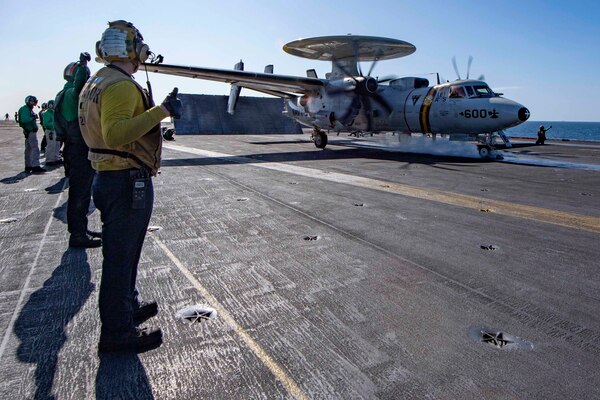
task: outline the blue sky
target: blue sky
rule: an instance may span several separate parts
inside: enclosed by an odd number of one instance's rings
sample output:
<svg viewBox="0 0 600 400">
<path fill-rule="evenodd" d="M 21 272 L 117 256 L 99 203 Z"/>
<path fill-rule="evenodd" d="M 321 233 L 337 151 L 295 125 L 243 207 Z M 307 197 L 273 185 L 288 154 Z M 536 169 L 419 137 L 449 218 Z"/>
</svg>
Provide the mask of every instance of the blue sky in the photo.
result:
<svg viewBox="0 0 600 400">
<path fill-rule="evenodd" d="M 0 66 L 0 113 L 13 115 L 29 93 L 37 96 L 41 103 L 53 98 L 63 85 L 62 70 L 71 61 L 75 61 L 82 50 L 94 54 L 94 48 L 109 20 L 122 19 L 131 21 L 139 28 L 152 51 L 165 57 L 165 63 L 230 69 L 240 59 L 244 60 L 246 70 L 261 72 L 266 64 L 274 64 L 276 73 L 304 76 L 306 69 L 315 68 L 321 78 L 330 70 L 330 63 L 299 58 L 284 53 L 281 48 L 287 42 L 304 37 L 353 34 L 390 37 L 407 41 L 417 46 L 417 52 L 406 58 L 379 62 L 373 75 L 418 75 L 437 71 L 446 79 L 456 79 L 451 60 L 455 55 L 464 78 L 468 56 L 473 55 L 472 78 L 484 74 L 491 87 L 528 107 L 534 120 L 600 121 L 599 77 L 600 71 L 600 25 L 597 21 L 600 3 L 593 1 L 484 1 L 480 0 L 440 1 L 320 1 L 312 0 L 294 1 L 203 1 L 175 2 L 150 0 L 145 2 L 105 0 L 101 2 L 26 2 L 1 0 L 0 47 L 4 52 Z M 160 102 L 175 85 L 184 93 L 229 94 L 229 86 L 219 83 L 150 74 L 156 102 Z M 135 76 L 141 84 L 147 80 L 142 71 Z M 102 65 L 92 61 L 90 67 L 94 73 Z M 245 89 L 241 95 L 260 95 Z"/>
</svg>

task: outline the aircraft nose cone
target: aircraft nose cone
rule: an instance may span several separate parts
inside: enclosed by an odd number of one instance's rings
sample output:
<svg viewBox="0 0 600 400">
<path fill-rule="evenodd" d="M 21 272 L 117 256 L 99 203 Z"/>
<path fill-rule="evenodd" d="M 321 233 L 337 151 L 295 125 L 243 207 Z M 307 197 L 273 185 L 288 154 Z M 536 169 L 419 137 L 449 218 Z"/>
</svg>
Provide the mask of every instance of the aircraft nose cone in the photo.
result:
<svg viewBox="0 0 600 400">
<path fill-rule="evenodd" d="M 530 114 L 529 110 L 525 107 L 521 107 L 518 112 L 518 117 L 520 121 L 524 122 L 529 119 L 530 115 Z"/>
</svg>

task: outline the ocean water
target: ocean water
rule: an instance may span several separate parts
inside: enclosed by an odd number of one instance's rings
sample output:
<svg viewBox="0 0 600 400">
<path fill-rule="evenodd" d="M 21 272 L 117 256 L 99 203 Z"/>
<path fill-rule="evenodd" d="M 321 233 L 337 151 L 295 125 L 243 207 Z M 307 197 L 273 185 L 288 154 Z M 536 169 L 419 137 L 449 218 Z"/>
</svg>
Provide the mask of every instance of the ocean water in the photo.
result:
<svg viewBox="0 0 600 400">
<path fill-rule="evenodd" d="M 545 128 L 552 127 L 546 134 L 547 139 L 554 140 L 563 140 L 600 141 L 600 122 L 577 122 L 555 121 L 527 121 L 518 126 L 505 131 L 509 137 L 518 137 L 537 138 L 537 132 L 540 125 L 544 125 Z"/>
</svg>

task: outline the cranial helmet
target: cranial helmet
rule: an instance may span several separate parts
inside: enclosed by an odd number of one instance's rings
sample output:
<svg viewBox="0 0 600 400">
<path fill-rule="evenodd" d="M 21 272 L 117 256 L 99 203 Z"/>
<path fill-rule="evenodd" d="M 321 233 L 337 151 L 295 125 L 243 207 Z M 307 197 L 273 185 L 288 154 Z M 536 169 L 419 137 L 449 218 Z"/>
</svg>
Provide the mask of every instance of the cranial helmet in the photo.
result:
<svg viewBox="0 0 600 400">
<path fill-rule="evenodd" d="M 42 103 L 41 107 L 42 109 L 46 109 L 47 107 L 47 103 Z"/>
<path fill-rule="evenodd" d="M 109 63 L 115 61 L 132 61 L 136 60 L 142 62 L 146 61 L 149 56 L 149 47 L 143 41 L 142 35 L 132 23 L 122 20 L 118 20 L 108 23 L 109 27 L 104 32 L 100 41 L 96 43 L 96 53 L 99 58 Z"/>
<path fill-rule="evenodd" d="M 36 105 L 38 101 L 36 97 L 32 95 L 30 95 L 25 98 L 25 104 L 31 106 L 32 106 Z"/>
<path fill-rule="evenodd" d="M 53 109 L 55 104 L 55 101 L 53 100 L 49 100 L 47 103 L 48 110 L 49 109 Z"/>
<path fill-rule="evenodd" d="M 75 75 L 75 71 L 78 65 L 77 62 L 71 62 L 65 67 L 63 75 L 64 79 L 69 82 L 73 82 L 74 80 Z"/>
</svg>

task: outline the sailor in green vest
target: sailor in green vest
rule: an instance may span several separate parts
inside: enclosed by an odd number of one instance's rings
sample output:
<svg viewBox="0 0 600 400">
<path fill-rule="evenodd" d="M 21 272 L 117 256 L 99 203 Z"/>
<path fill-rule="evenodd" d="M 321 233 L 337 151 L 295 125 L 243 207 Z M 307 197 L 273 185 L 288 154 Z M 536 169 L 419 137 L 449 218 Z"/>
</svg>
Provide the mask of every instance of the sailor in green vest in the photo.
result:
<svg viewBox="0 0 600 400">
<path fill-rule="evenodd" d="M 79 122 L 84 139 L 89 148 L 89 158 L 96 173 L 93 186 L 94 203 L 101 213 L 102 226 L 103 254 L 102 274 L 99 296 L 101 331 L 98 349 L 100 353 L 118 351 L 143 352 L 159 347 L 162 343 L 162 331 L 158 328 L 141 328 L 137 326 L 158 313 L 157 302 L 140 302 L 136 286 L 136 275 L 143 244 L 152 211 L 154 193 L 151 178 L 156 175 L 160 165 L 162 143 L 160 120 L 170 116 L 179 118 L 182 106 L 175 89 L 160 105 L 155 106 L 150 95 L 131 77 L 151 54 L 140 33 L 133 24 L 122 20 L 111 22 L 96 45 L 96 54 L 106 65 L 88 80 L 80 96 L 79 105 Z"/>
<path fill-rule="evenodd" d="M 18 110 L 18 120 L 19 126 L 23 129 L 23 133 L 25 137 L 25 149 L 24 153 L 25 163 L 25 172 L 42 173 L 46 172 L 45 168 L 40 167 L 39 159 L 40 155 L 38 146 L 37 135 L 38 127 L 36 121 L 36 115 L 33 109 L 37 104 L 39 102 L 35 96 L 30 95 L 25 98 L 25 104 Z"/>
<path fill-rule="evenodd" d="M 45 128 L 43 124 L 43 114 L 46 112 L 47 108 L 47 103 L 42 103 L 41 107 L 41 111 L 38 114 L 38 119 L 40 124 L 42 128 L 43 133 L 42 140 L 40 146 L 40 151 L 41 153 L 45 153 L 47 142 L 45 131 Z"/>
<path fill-rule="evenodd" d="M 88 213 L 91 200 L 92 184 L 95 173 L 87 156 L 88 148 L 82 137 L 78 121 L 78 105 L 80 93 L 90 73 L 87 63 L 90 59 L 90 54 L 81 52 L 79 61 L 68 64 L 64 71 L 63 76 L 66 81 L 64 88 L 56 97 L 54 124 L 59 140 L 64 141 L 63 155 L 66 175 L 69 179 L 69 186 L 67 208 L 67 226 L 70 234 L 69 247 L 92 248 L 102 246 L 101 233 L 92 231 L 88 227 Z"/>
<path fill-rule="evenodd" d="M 54 100 L 49 100 L 47 103 L 47 108 L 42 117 L 42 125 L 45 131 L 46 142 L 47 142 L 45 154 L 46 161 L 44 165 L 48 166 L 61 165 L 62 161 L 59 156 L 59 146 L 54 129 Z"/>
</svg>

